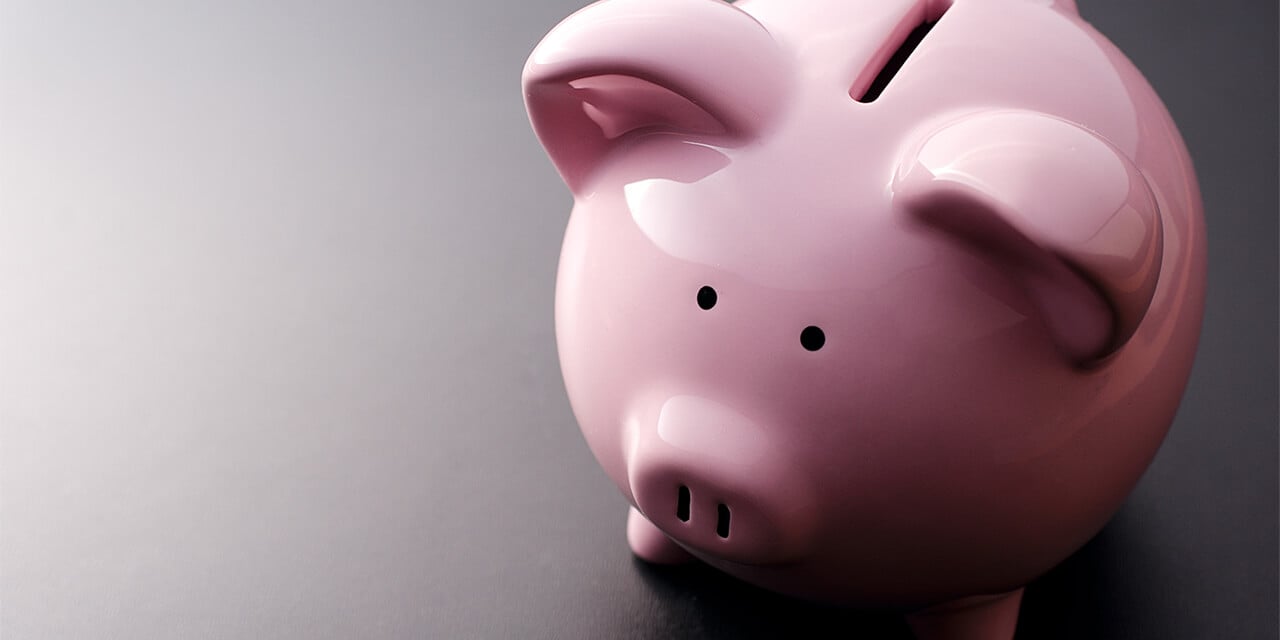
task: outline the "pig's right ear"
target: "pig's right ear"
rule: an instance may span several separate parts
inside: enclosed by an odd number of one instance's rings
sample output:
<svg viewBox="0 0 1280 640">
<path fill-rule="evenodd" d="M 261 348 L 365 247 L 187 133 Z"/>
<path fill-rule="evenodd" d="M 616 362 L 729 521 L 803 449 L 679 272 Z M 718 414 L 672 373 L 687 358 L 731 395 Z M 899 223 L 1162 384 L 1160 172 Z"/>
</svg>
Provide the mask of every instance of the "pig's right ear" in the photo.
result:
<svg viewBox="0 0 1280 640">
<path fill-rule="evenodd" d="M 1118 350 L 1136 331 L 1152 303 L 1163 260 L 1163 227 L 1158 203 L 1144 175 L 1121 151 L 1094 132 L 1061 119 L 1028 111 L 1004 111 L 969 115 L 928 136 L 900 168 L 893 187 L 896 201 L 913 220 L 945 235 L 990 260 L 1025 291 L 1059 350 L 1079 365 L 1087 366 Z"/>
<path fill-rule="evenodd" d="M 570 16 L 547 35 L 533 52 L 523 72 L 524 97 L 533 128 L 568 186 L 577 194 L 604 157 L 635 132 L 664 132 L 714 138 L 729 146 L 750 140 L 774 115 L 783 92 L 784 67 L 777 45 L 768 32 L 749 15 L 721 0 L 603 0 Z"/>
</svg>

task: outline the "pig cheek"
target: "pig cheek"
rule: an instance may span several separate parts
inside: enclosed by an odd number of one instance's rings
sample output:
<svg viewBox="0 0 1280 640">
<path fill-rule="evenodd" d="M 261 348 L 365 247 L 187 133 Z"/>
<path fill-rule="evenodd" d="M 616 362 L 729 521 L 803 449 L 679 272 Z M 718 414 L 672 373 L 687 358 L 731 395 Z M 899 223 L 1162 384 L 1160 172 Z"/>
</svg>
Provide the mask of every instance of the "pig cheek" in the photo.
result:
<svg viewBox="0 0 1280 640">
<path fill-rule="evenodd" d="M 646 249 L 636 233 L 626 227 L 629 221 L 625 211 L 595 203 L 579 203 L 571 217 L 562 250 L 556 293 L 556 334 L 563 376 L 573 412 L 592 452 L 611 479 L 628 498 L 632 498 L 625 465 L 625 454 L 633 431 L 645 424 L 656 424 L 657 417 L 636 413 L 655 403 L 641 401 L 641 396 L 653 386 L 657 366 L 675 346 L 669 338 L 674 330 L 670 294 L 658 286 L 676 278 L 674 268 Z M 691 288 L 685 302 L 695 310 L 696 288 Z M 664 288 L 679 287 L 675 282 Z"/>
<path fill-rule="evenodd" d="M 1026 483 L 1045 462 L 1044 454 L 1074 432 L 1073 425 L 1063 422 L 1084 399 L 1091 386 L 1060 360 L 1029 315 L 1030 307 L 984 265 L 942 259 L 934 275 L 923 271 L 898 282 L 899 288 L 874 303 L 878 309 L 911 311 L 886 315 L 866 341 L 866 346 L 892 345 L 857 357 L 850 377 L 861 376 L 859 403 L 851 407 L 848 428 L 855 430 L 858 445 L 847 469 L 849 486 L 873 486 L 879 489 L 849 507 L 885 539 L 928 546 L 931 527 L 912 518 L 921 513 L 968 523 L 979 513 L 1019 511 L 1019 499 L 1000 487 L 1019 487 L 1021 498 L 1034 504 L 1034 490 Z M 988 282 L 984 296 L 972 290 L 971 282 Z M 902 510 L 903 503 L 917 505 L 917 510 Z M 990 501 L 991 495 L 1007 495 L 1002 501 Z M 992 534 L 980 531 L 972 537 L 976 540 Z"/>
<path fill-rule="evenodd" d="M 556 289 L 555 319 L 557 347 L 568 398 L 578 424 L 592 453 L 612 480 L 626 493 L 626 476 L 621 454 L 621 435 L 618 429 L 603 428 L 617 418 L 611 414 L 611 408 L 618 406 L 619 387 L 616 370 L 600 366 L 602 361 L 610 359 L 609 344 L 598 337 L 599 328 L 610 321 L 610 314 L 592 286 L 594 282 L 588 271 L 596 257 L 590 252 L 584 216 L 576 211 L 570 220 L 563 245 Z"/>
</svg>

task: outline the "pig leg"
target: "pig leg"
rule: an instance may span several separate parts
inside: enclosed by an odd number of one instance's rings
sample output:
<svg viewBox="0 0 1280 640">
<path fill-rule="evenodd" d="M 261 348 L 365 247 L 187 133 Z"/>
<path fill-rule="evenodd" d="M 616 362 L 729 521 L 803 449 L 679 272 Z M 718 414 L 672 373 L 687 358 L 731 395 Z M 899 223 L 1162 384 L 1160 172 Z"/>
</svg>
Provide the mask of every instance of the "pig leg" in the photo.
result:
<svg viewBox="0 0 1280 640">
<path fill-rule="evenodd" d="M 692 561 L 692 556 L 669 538 L 634 507 L 629 512 L 627 527 L 627 539 L 631 549 L 636 556 L 648 562 L 658 564 L 676 564 Z"/>
<path fill-rule="evenodd" d="M 918 640 L 1012 640 L 1014 636 L 1023 589 L 1013 591 L 1002 595 L 969 597 L 937 605 L 908 615 L 907 620 Z"/>
</svg>

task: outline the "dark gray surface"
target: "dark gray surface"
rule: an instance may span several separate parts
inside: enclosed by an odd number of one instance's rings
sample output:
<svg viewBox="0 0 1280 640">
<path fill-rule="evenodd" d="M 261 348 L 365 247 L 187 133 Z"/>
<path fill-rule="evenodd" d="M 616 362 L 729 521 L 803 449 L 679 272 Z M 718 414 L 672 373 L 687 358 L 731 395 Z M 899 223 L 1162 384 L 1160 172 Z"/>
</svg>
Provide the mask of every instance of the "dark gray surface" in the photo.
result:
<svg viewBox="0 0 1280 640">
<path fill-rule="evenodd" d="M 518 92 L 519 69 L 537 40 L 582 0 L 494 3 L 76 3 L 0 2 L 0 636 L 5 638 L 584 638 L 773 637 L 784 630 L 844 625 L 843 637 L 905 637 L 899 621 L 786 601 L 699 569 L 659 570 L 633 563 L 624 544 L 624 502 L 595 465 L 575 428 L 559 378 L 552 331 L 552 283 L 569 199 L 528 129 Z M 1160 455 L 1122 511 L 1095 541 L 1028 590 L 1020 638 L 1275 638 L 1277 622 L 1277 6 L 1268 0 L 1083 0 L 1083 12 L 1149 75 L 1181 126 L 1200 170 L 1208 219 L 1211 287 L 1200 355 L 1181 412 Z"/>
</svg>

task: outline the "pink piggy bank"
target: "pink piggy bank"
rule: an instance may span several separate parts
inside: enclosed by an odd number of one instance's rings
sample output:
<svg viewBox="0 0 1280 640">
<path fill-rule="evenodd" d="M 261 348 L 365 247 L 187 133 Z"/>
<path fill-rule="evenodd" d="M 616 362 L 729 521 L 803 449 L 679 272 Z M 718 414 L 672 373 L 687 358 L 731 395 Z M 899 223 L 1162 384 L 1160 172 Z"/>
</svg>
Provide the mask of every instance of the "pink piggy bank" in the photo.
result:
<svg viewBox="0 0 1280 640">
<path fill-rule="evenodd" d="M 1023 586 L 1078 549 L 1105 525 L 1151 461 L 1175 415 L 1197 344 L 1205 287 L 1205 238 L 1197 183 L 1184 143 L 1157 95 L 1127 59 L 1084 21 L 1068 0 L 606 0 L 568 17 L 537 46 L 524 70 L 523 89 L 533 128 L 576 199 L 563 244 L 556 298 L 557 340 L 567 392 L 590 449 L 631 505 L 626 537 L 637 556 L 660 563 L 697 559 L 748 582 L 789 595 L 844 605 L 902 610 L 919 638 L 1008 638 L 1013 635 Z"/>
</svg>

